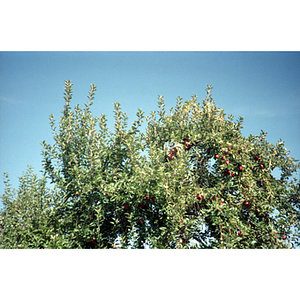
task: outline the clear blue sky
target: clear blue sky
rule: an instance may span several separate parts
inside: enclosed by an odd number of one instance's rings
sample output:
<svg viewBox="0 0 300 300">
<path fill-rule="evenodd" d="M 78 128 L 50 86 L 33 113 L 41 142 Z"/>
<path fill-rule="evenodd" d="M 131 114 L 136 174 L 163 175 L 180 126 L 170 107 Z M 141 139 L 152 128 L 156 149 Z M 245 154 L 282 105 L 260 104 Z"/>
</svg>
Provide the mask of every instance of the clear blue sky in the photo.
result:
<svg viewBox="0 0 300 300">
<path fill-rule="evenodd" d="M 243 135 L 259 134 L 261 130 L 268 132 L 267 138 L 269 142 L 275 143 L 281 138 L 286 142 L 286 146 L 291 152 L 291 156 L 300 160 L 300 52 L 0 52 L 0 173 L 9 172 L 13 187 L 18 188 L 18 179 L 30 164 L 40 176 L 42 155 L 40 142 L 45 139 L 49 144 L 53 142 L 48 116 L 53 113 L 57 122 L 64 103 L 63 94 L 64 80 L 71 80 L 73 84 L 73 98 L 72 107 L 78 103 L 83 107 L 86 100 L 90 84 L 94 83 L 97 87 L 95 103 L 92 109 L 94 115 L 107 114 L 112 129 L 113 119 L 113 102 L 120 102 L 123 110 L 128 113 L 131 122 L 135 120 L 136 108 L 142 108 L 146 114 L 157 108 L 157 95 L 164 95 L 167 109 L 175 105 L 177 96 L 188 99 L 195 93 L 201 102 L 205 95 L 206 84 L 213 84 L 213 97 L 217 105 L 236 118 L 245 116 Z M 0 194 L 4 192 L 4 185 L 1 179 Z"/>
</svg>

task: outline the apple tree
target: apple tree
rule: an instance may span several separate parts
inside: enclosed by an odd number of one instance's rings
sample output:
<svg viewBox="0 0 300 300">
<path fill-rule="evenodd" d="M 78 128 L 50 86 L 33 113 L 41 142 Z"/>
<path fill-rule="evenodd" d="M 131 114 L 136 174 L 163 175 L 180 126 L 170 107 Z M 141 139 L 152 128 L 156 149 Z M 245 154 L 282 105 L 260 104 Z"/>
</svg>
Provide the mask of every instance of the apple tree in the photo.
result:
<svg viewBox="0 0 300 300">
<path fill-rule="evenodd" d="M 42 141 L 44 176 L 39 181 L 32 172 L 21 178 L 23 183 L 14 194 L 8 184 L 2 199 L 6 204 L 1 214 L 2 230 L 0 234 L 0 247 L 49 248 L 179 248 L 289 248 L 299 246 L 300 231 L 299 224 L 299 182 L 293 176 L 300 165 L 290 156 L 282 141 L 275 144 L 267 143 L 265 131 L 257 136 L 243 137 L 241 133 L 243 118 L 234 121 L 231 115 L 227 116 L 224 111 L 216 106 L 211 94 L 211 85 L 207 86 L 205 99 L 200 104 L 195 95 L 185 102 L 178 96 L 176 105 L 167 113 L 163 96 L 158 97 L 158 110 L 145 117 L 142 110 L 138 108 L 137 119 L 128 127 L 128 116 L 122 111 L 119 103 L 114 103 L 114 132 L 109 131 L 106 115 L 94 117 L 91 112 L 96 87 L 92 84 L 84 110 L 77 105 L 71 110 L 72 83 L 66 80 L 64 97 L 65 103 L 57 129 L 55 125 L 54 115 L 50 115 L 50 123 L 54 137 L 54 146 Z M 276 178 L 272 173 L 275 169 L 280 171 L 280 177 Z M 46 187 L 45 178 L 49 178 L 51 187 Z M 144 121 L 146 130 L 141 130 Z"/>
</svg>

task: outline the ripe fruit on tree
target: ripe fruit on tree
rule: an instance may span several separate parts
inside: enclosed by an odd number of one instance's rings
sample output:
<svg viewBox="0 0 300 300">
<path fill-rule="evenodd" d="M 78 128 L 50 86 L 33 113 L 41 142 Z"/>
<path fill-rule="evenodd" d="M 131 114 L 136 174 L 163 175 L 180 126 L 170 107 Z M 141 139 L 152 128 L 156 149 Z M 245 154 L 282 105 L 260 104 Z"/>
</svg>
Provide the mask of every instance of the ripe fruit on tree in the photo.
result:
<svg viewBox="0 0 300 300">
<path fill-rule="evenodd" d="M 139 219 L 138 223 L 141 224 L 142 224 L 142 219 Z"/>
<path fill-rule="evenodd" d="M 261 169 L 265 167 L 263 166 L 265 165 L 261 164 L 259 166 Z"/>
<path fill-rule="evenodd" d="M 92 218 L 94 217 L 94 214 L 90 214 L 89 217 Z"/>
<path fill-rule="evenodd" d="M 258 161 L 262 160 L 257 156 L 255 156 L 255 160 L 260 160 Z"/>
<path fill-rule="evenodd" d="M 288 238 L 286 236 L 282 236 L 282 239 L 285 240 Z"/>
<path fill-rule="evenodd" d="M 79 194 L 77 191 L 75 194 L 76 198 Z"/>
<path fill-rule="evenodd" d="M 231 174 L 233 178 L 235 176 L 236 175 L 232 172 Z"/>
<path fill-rule="evenodd" d="M 227 159 L 226 158 L 225 154 L 224 157 L 223 155 L 221 159 L 223 160 Z"/>
<path fill-rule="evenodd" d="M 223 205 L 223 202 L 220 202 L 219 204 L 220 206 Z"/>
<path fill-rule="evenodd" d="M 197 199 L 200 200 L 202 200 L 202 196 L 201 195 L 197 195 Z"/>
<path fill-rule="evenodd" d="M 95 243 L 96 241 L 93 237 L 91 240 L 92 243 Z"/>
<path fill-rule="evenodd" d="M 139 206 L 140 208 L 144 208 L 145 206 L 145 204 L 144 203 L 140 203 Z"/>
<path fill-rule="evenodd" d="M 149 200 L 149 195 L 146 195 L 145 198 L 147 200 Z"/>
<path fill-rule="evenodd" d="M 227 164 L 227 165 L 231 162 L 227 160 L 226 162 L 225 160 L 225 164 Z"/>
<path fill-rule="evenodd" d="M 239 230 L 238 232 L 238 235 L 241 236 L 242 236 L 242 234 Z"/>
<path fill-rule="evenodd" d="M 244 204 L 245 206 L 249 207 L 250 205 L 250 204 L 247 200 Z"/>
<path fill-rule="evenodd" d="M 224 172 L 224 175 L 227 176 L 231 174 L 230 170 L 228 170 Z"/>
<path fill-rule="evenodd" d="M 215 158 L 218 159 L 219 157 L 218 153 L 217 155 L 216 153 Z"/>
<path fill-rule="evenodd" d="M 126 203 L 124 206 L 125 209 L 129 209 L 129 204 Z"/>
<path fill-rule="evenodd" d="M 239 166 L 238 168 L 240 172 L 241 171 L 243 170 L 243 166 Z"/>
</svg>

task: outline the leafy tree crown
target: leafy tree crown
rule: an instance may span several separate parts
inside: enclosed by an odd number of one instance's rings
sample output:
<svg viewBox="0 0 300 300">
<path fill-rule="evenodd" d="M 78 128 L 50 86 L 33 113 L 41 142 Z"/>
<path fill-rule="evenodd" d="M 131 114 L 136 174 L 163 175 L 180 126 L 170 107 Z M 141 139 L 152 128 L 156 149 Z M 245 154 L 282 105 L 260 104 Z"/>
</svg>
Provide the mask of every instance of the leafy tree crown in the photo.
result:
<svg viewBox="0 0 300 300">
<path fill-rule="evenodd" d="M 55 125 L 54 115 L 49 116 L 55 144 L 51 145 L 43 141 L 43 176 L 39 180 L 30 166 L 20 179 L 18 190 L 12 189 L 7 172 L 5 178 L 6 189 L 2 197 L 4 207 L 1 212 L 0 247 L 5 248 L 172 248 L 287 248 L 299 246 L 300 231 L 299 226 L 299 181 L 292 177 L 300 165 L 292 158 L 281 140 L 275 144 L 267 143 L 265 131 L 256 136 L 243 137 L 241 133 L 243 118 L 234 121 L 232 115 L 227 116 L 215 103 L 211 95 L 212 85 L 207 86 L 205 99 L 200 103 L 194 94 L 187 102 L 178 96 L 175 107 L 166 112 L 163 95 L 158 97 L 158 110 L 145 117 L 141 108 L 136 112 L 137 119 L 128 127 L 128 116 L 122 111 L 119 103 L 114 103 L 114 132 L 109 131 L 106 115 L 95 117 L 91 113 L 96 87 L 92 83 L 84 110 L 77 105 L 72 109 L 70 105 L 72 98 L 72 83 L 65 80 L 64 105 L 57 129 Z M 280 177 L 276 178 L 271 174 L 274 169 L 280 170 Z M 145 130 L 141 131 L 142 122 L 146 122 Z"/>
</svg>

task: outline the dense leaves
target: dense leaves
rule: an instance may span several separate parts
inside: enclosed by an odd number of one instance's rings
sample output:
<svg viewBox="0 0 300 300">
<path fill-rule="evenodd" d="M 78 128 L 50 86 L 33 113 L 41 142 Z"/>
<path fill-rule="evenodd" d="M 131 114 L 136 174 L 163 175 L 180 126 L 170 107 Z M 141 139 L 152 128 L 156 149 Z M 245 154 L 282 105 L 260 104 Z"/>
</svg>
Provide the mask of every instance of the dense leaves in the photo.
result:
<svg viewBox="0 0 300 300">
<path fill-rule="evenodd" d="M 4 206 L 1 213 L 0 247 L 5 248 L 172 248 L 289 248 L 299 246 L 300 231 L 299 224 L 299 182 L 292 177 L 300 165 L 289 154 L 282 141 L 272 145 L 266 141 L 266 133 L 262 131 L 259 136 L 242 137 L 241 132 L 243 117 L 235 121 L 231 115 L 227 117 L 224 111 L 216 106 L 211 95 L 211 85 L 206 88 L 207 95 L 201 104 L 193 94 L 191 99 L 183 102 L 181 97 L 177 99 L 176 106 L 166 113 L 163 95 L 158 97 L 158 110 L 145 117 L 141 109 L 137 113 L 137 120 L 128 126 L 128 119 L 118 103 L 114 103 L 114 132 L 109 132 L 106 115 L 93 117 L 91 111 L 96 87 L 92 84 L 84 110 L 77 106 L 72 110 L 70 104 L 72 97 L 72 82 L 65 81 L 65 104 L 59 123 L 59 128 L 55 127 L 54 116 L 50 115 L 50 123 L 54 137 L 54 146 L 42 141 L 43 153 L 44 176 L 39 180 L 30 168 L 20 179 L 20 187 L 16 190 L 11 189 L 7 173 L 5 177 L 6 189 L 2 198 Z M 280 179 L 272 176 L 275 169 L 280 171 Z M 146 120 L 146 129 L 141 133 L 141 125 Z M 51 184 L 47 185 L 46 177 Z"/>
</svg>

